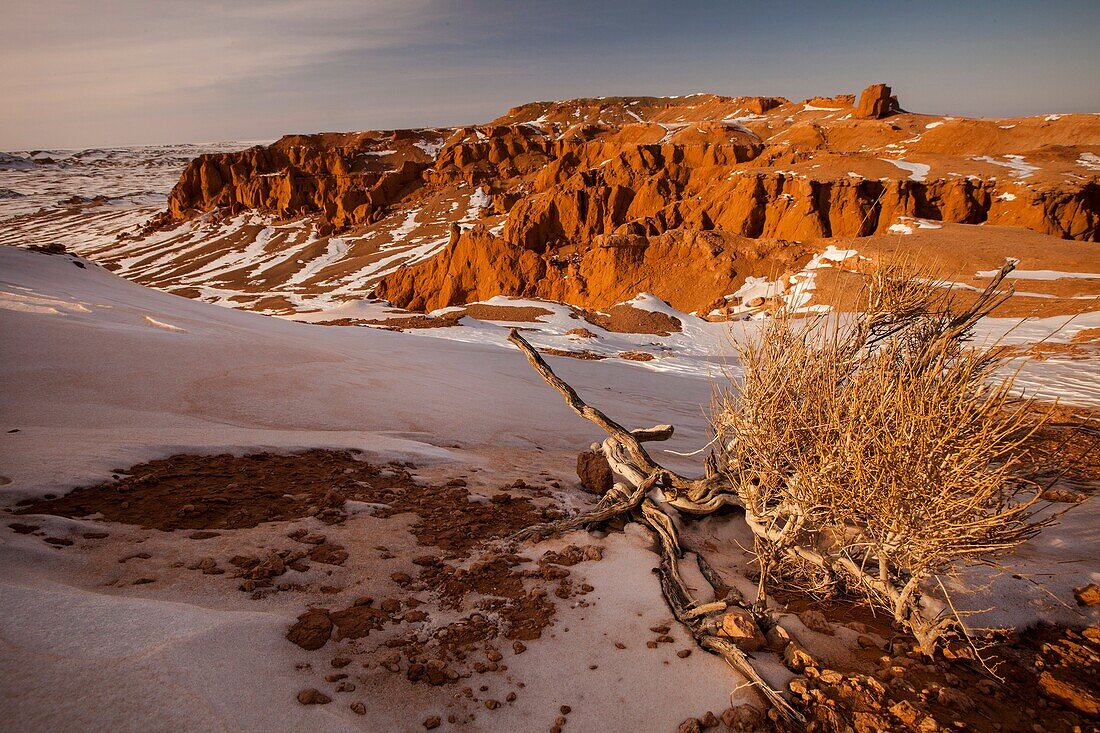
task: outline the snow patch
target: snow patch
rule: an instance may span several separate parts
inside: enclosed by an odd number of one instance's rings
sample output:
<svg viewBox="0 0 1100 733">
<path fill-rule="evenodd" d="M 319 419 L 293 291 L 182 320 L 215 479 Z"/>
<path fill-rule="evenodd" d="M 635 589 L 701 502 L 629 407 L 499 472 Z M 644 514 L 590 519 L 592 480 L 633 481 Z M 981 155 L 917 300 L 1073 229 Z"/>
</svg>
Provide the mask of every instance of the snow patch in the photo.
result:
<svg viewBox="0 0 1100 733">
<path fill-rule="evenodd" d="M 910 173 L 909 180 L 920 182 L 924 182 L 930 170 L 930 166 L 926 164 L 914 163 L 899 159 L 894 159 L 880 158 L 880 159 Z"/>
</svg>

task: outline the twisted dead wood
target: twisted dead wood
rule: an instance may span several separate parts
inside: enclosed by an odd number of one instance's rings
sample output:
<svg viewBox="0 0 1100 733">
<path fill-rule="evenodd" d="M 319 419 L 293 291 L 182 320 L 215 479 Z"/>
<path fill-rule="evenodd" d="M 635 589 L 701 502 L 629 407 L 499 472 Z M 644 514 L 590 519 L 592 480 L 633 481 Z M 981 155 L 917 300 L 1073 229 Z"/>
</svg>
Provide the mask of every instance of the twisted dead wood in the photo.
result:
<svg viewBox="0 0 1100 733">
<path fill-rule="evenodd" d="M 721 617 L 731 604 L 739 601 L 701 553 L 695 553 L 699 569 L 718 596 L 728 599 L 701 605 L 688 588 L 679 571 L 679 560 L 684 554 L 675 525 L 670 516 L 648 496 L 656 487 L 661 489 L 668 504 L 688 514 L 708 514 L 727 504 L 741 505 L 729 481 L 716 471 L 709 471 L 706 479 L 690 480 L 657 464 L 644 449 L 642 442 L 666 440 L 673 434 L 673 426 L 665 425 L 630 431 L 584 401 L 571 386 L 555 374 L 534 348 L 513 328 L 508 339 L 519 348 L 542 378 L 562 394 L 573 411 L 604 429 L 610 436 L 602 442 L 601 450 L 615 473 L 635 486 L 633 491 L 618 483 L 590 510 L 571 518 L 532 526 L 512 536 L 520 541 L 565 533 L 627 513 L 632 513 L 653 537 L 660 559 L 657 570 L 663 597 L 679 623 L 686 627 L 700 647 L 720 657 L 754 686 L 774 709 L 789 722 L 801 724 L 805 720 L 781 694 L 767 683 L 753 665 L 750 657 L 733 643 L 714 633 L 721 625 Z"/>
</svg>

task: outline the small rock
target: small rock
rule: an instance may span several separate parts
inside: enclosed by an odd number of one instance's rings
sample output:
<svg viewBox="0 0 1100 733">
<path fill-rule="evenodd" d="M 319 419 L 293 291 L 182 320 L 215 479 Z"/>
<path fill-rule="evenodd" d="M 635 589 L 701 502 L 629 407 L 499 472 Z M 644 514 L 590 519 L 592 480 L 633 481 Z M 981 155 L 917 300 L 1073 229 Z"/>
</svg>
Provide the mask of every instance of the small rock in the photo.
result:
<svg viewBox="0 0 1100 733">
<path fill-rule="evenodd" d="M 860 634 L 857 638 L 857 644 L 862 648 L 873 648 L 880 647 L 880 644 L 872 637 L 866 634 Z"/>
<path fill-rule="evenodd" d="M 314 688 L 310 688 L 302 690 L 298 693 L 297 698 L 299 702 L 304 705 L 312 705 L 327 704 L 331 702 L 331 698 Z"/>
<path fill-rule="evenodd" d="M 513 649 L 515 654 L 521 654 L 526 651 L 527 647 L 522 642 L 518 640 L 513 642 Z"/>
<path fill-rule="evenodd" d="M 677 733 L 701 733 L 702 727 L 698 719 L 690 718 L 680 724 L 677 729 Z"/>
<path fill-rule="evenodd" d="M 441 725 L 441 720 L 439 716 L 430 716 L 423 721 L 423 727 L 429 730 L 437 728 Z"/>
<path fill-rule="evenodd" d="M 311 609 L 298 617 L 298 621 L 287 631 L 286 638 L 302 648 L 308 650 L 315 650 L 321 648 L 329 639 L 334 626 L 327 610 L 322 609 Z"/>
<path fill-rule="evenodd" d="M 607 459 L 602 454 L 591 451 L 585 451 L 578 454 L 577 463 L 577 473 L 583 488 L 590 493 L 601 495 L 605 494 L 611 489 L 614 482 L 614 477 Z"/>
<path fill-rule="evenodd" d="M 792 640 L 784 651 L 783 657 L 785 665 L 794 672 L 800 672 L 807 668 L 815 665 L 815 659 L 796 641 Z"/>
<path fill-rule="evenodd" d="M 774 651 L 780 652 L 786 649 L 791 641 L 791 637 L 787 631 L 777 624 L 768 630 L 765 635 L 768 648 Z"/>
<path fill-rule="evenodd" d="M 1085 606 L 1091 606 L 1100 605 L 1100 588 L 1094 583 L 1081 586 L 1074 589 L 1074 595 L 1078 605 Z"/>
<path fill-rule="evenodd" d="M 960 691 L 947 687 L 941 687 L 937 692 L 937 698 L 940 703 L 955 712 L 968 712 L 974 709 L 976 706 L 973 700 L 967 695 Z"/>
<path fill-rule="evenodd" d="M 832 626 L 820 611 L 814 610 L 807 610 L 797 615 L 799 619 L 809 630 L 832 636 L 834 633 Z"/>
<path fill-rule="evenodd" d="M 310 559 L 319 563 L 340 566 L 350 557 L 348 553 L 341 545 L 319 544 L 310 549 L 309 555 Z"/>
<path fill-rule="evenodd" d="M 911 727 L 918 727 L 919 722 L 924 716 L 907 699 L 890 706 L 889 711 L 902 722 Z"/>
<path fill-rule="evenodd" d="M 734 731 L 756 731 L 762 729 L 765 718 L 764 714 L 757 708 L 748 703 L 728 708 L 722 713 L 721 720 L 724 725 Z"/>
<path fill-rule="evenodd" d="M 692 653 L 692 649 L 683 649 L 676 652 L 677 657 L 683 659 L 689 657 Z"/>
<path fill-rule="evenodd" d="M 994 694 L 997 688 L 996 684 L 991 680 L 982 678 L 976 682 L 974 686 L 978 693 L 986 696 Z"/>
<path fill-rule="evenodd" d="M 699 720 L 702 727 L 706 729 L 717 727 L 720 722 L 713 712 L 707 711 Z"/>
<path fill-rule="evenodd" d="M 350 708 L 351 710 L 358 715 L 362 716 L 366 714 L 366 707 L 364 703 L 361 702 L 351 703 Z"/>
<path fill-rule="evenodd" d="M 736 608 L 727 611 L 723 617 L 721 626 L 717 635 L 729 638 L 738 648 L 748 652 L 757 651 L 764 647 L 765 639 L 750 612 L 744 609 Z"/>
<path fill-rule="evenodd" d="M 1085 715 L 1094 716 L 1100 715 L 1100 697 L 1095 692 L 1075 684 L 1056 678 L 1047 671 L 1042 671 L 1039 681 L 1044 694 L 1049 697 Z"/>
</svg>

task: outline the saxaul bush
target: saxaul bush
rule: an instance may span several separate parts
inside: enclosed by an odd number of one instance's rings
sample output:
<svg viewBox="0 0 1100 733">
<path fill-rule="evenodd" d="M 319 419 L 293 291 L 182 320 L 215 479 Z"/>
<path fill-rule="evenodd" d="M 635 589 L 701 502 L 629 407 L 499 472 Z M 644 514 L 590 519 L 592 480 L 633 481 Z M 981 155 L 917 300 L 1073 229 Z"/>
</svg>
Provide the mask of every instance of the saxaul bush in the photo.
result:
<svg viewBox="0 0 1100 733">
<path fill-rule="evenodd" d="M 766 323 L 756 337 L 737 344 L 743 376 L 719 396 L 711 415 L 721 448 L 719 462 L 738 495 L 754 533 L 761 602 L 772 585 L 785 585 L 818 595 L 857 595 L 911 631 L 928 655 L 942 637 L 966 632 L 940 578 L 973 563 L 988 562 L 1033 536 L 1050 519 L 1037 514 L 1040 493 L 1025 445 L 1046 419 L 1030 402 L 1013 399 L 1013 376 L 1001 376 L 1006 354 L 1002 349 L 972 342 L 974 326 L 1010 294 L 996 290 L 1010 265 L 967 307 L 961 308 L 941 284 L 895 265 L 871 273 L 864 288 L 862 309 L 853 315 L 800 319 L 784 313 Z"/>
<path fill-rule="evenodd" d="M 1051 518 L 1039 512 L 1039 493 L 1024 446 L 1049 416 L 1035 413 L 1031 402 L 1012 399 L 1012 378 L 1001 375 L 1007 351 L 972 342 L 975 325 L 1012 295 L 999 287 L 1014 266 L 1008 264 L 964 307 L 938 282 L 900 266 L 885 266 L 867 275 L 858 312 L 820 316 L 779 311 L 753 337 L 737 344 L 741 376 L 717 391 L 711 415 L 715 446 L 699 479 L 679 475 L 655 461 L 643 444 L 672 437 L 670 425 L 629 430 L 583 400 L 514 328 L 509 337 L 544 380 L 564 396 L 569 407 L 609 434 L 596 448 L 620 479 L 593 508 L 568 519 L 533 526 L 515 535 L 517 541 L 546 537 L 622 517 L 639 522 L 654 538 L 662 594 L 673 613 L 700 645 L 743 673 L 785 719 L 799 723 L 803 716 L 761 678 L 750 656 L 724 633 L 732 615 L 743 622 L 746 612 L 764 630 L 777 626 L 768 593 L 784 585 L 810 595 L 857 596 L 911 632 L 929 656 L 947 638 L 969 638 L 940 578 L 975 563 L 989 562 L 1033 536 Z M 757 598 L 751 601 L 731 589 L 700 549 L 687 547 L 671 515 L 689 518 L 740 510 L 753 535 L 759 574 Z M 704 602 L 684 582 L 679 565 L 690 551 L 716 599 Z"/>
</svg>

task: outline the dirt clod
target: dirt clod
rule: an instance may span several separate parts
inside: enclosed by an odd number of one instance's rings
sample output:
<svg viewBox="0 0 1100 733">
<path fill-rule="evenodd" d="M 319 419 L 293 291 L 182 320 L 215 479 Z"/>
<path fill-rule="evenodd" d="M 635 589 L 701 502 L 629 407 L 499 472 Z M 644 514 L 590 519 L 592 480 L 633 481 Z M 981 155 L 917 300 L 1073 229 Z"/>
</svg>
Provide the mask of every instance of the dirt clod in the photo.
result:
<svg viewBox="0 0 1100 733">
<path fill-rule="evenodd" d="M 306 705 L 321 705 L 331 703 L 331 698 L 325 694 L 314 688 L 308 688 L 299 692 L 297 696 L 299 703 Z"/>
</svg>

